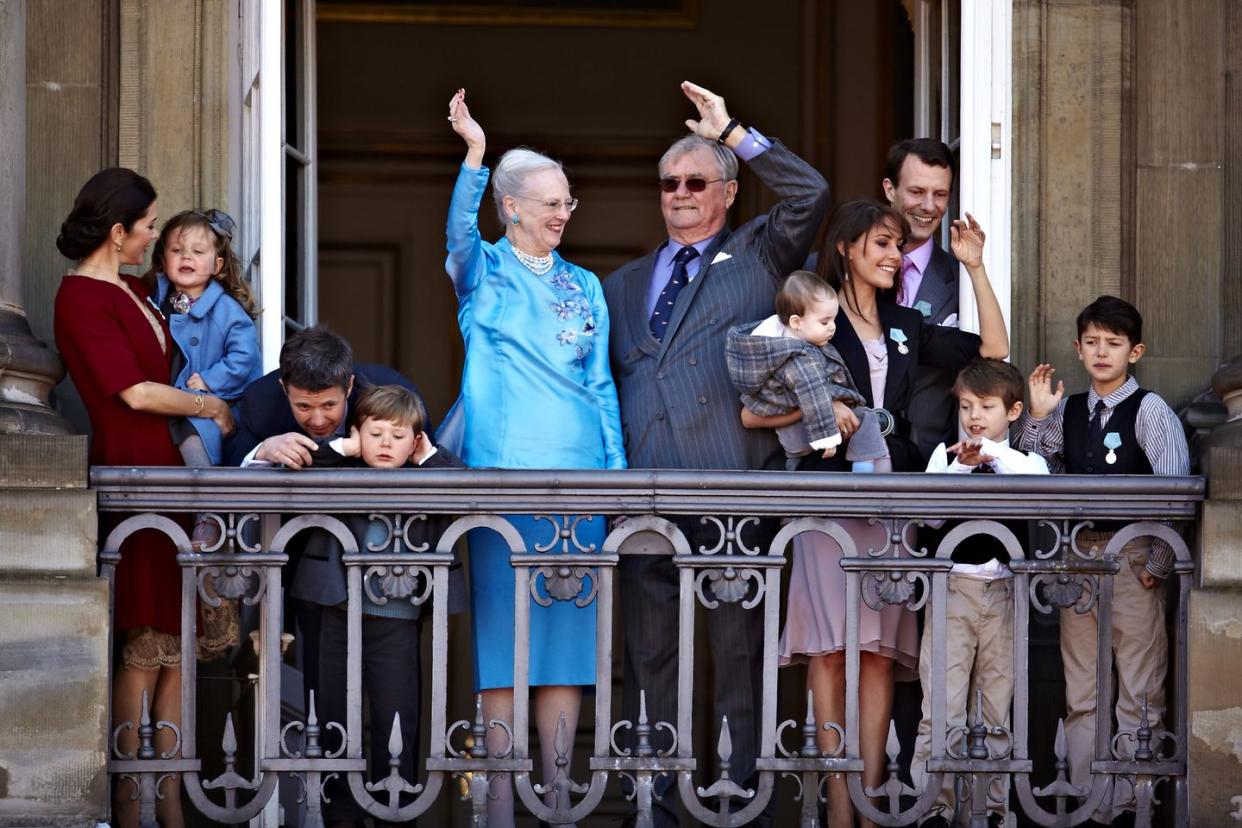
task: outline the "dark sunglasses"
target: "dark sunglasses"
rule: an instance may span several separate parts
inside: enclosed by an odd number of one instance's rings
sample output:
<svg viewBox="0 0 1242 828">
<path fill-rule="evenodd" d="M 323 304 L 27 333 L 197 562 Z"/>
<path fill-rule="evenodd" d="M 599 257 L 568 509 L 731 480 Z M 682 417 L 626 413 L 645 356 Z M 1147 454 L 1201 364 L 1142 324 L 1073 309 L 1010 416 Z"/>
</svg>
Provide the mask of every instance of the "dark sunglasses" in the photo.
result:
<svg viewBox="0 0 1242 828">
<path fill-rule="evenodd" d="M 703 192 L 706 188 L 708 184 L 714 183 L 724 180 L 720 179 L 707 180 L 700 177 L 690 177 L 683 179 L 672 177 L 662 177 L 658 182 L 660 190 L 665 193 L 676 193 L 683 182 L 688 191 L 694 193 Z"/>
</svg>

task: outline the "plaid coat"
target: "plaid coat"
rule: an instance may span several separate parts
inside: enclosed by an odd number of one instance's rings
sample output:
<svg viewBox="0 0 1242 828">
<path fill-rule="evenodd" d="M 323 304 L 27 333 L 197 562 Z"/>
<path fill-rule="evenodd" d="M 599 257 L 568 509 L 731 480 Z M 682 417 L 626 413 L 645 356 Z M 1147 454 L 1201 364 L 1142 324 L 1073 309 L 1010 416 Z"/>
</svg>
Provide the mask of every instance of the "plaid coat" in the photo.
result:
<svg viewBox="0 0 1242 828">
<path fill-rule="evenodd" d="M 726 363 L 731 378 L 744 406 L 758 416 L 782 415 L 800 407 L 811 443 L 839 434 L 831 402 L 838 400 L 851 406 L 866 405 L 866 400 L 858 391 L 841 355 L 831 343 L 818 347 L 795 338 L 751 335 L 760 321 L 733 327 L 728 333 L 726 345 Z"/>
</svg>

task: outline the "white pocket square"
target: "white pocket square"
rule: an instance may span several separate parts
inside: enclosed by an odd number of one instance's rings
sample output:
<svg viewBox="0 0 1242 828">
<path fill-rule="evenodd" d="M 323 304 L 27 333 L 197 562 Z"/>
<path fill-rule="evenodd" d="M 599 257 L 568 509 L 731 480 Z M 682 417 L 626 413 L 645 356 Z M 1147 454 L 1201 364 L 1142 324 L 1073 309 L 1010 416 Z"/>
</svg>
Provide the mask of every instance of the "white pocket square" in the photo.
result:
<svg viewBox="0 0 1242 828">
<path fill-rule="evenodd" d="M 953 313 L 937 324 L 942 327 L 958 328 L 959 324 L 958 313 Z"/>
<path fill-rule="evenodd" d="M 716 254 L 711 263 L 714 264 L 729 260 L 733 256 L 723 251 L 721 251 Z"/>
</svg>

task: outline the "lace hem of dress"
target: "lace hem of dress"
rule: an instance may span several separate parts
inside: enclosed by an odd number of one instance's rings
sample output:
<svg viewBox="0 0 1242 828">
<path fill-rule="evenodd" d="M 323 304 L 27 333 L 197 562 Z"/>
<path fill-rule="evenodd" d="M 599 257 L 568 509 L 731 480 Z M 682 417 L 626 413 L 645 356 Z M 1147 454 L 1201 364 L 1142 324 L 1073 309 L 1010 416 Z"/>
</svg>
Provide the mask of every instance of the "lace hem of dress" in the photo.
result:
<svg viewBox="0 0 1242 828">
<path fill-rule="evenodd" d="M 203 603 L 200 608 L 203 633 L 197 640 L 197 660 L 204 662 L 210 662 L 220 657 L 238 643 L 240 637 L 239 630 L 239 608 L 237 600 L 222 599 L 218 608 Z"/>
<path fill-rule="evenodd" d="M 181 662 L 180 645 L 180 636 L 164 633 L 148 626 L 128 631 L 128 638 L 122 652 L 122 659 L 124 666 L 148 670 L 179 666 Z"/>
<path fill-rule="evenodd" d="M 161 632 L 150 626 L 128 631 L 127 641 L 122 652 L 123 666 L 149 670 L 179 666 L 181 662 L 181 636 Z M 239 626 L 239 608 L 236 600 L 222 600 L 218 608 L 204 604 L 199 607 L 203 634 L 196 639 L 196 656 L 199 661 L 210 662 L 220 657 L 239 642 L 240 637 Z"/>
</svg>

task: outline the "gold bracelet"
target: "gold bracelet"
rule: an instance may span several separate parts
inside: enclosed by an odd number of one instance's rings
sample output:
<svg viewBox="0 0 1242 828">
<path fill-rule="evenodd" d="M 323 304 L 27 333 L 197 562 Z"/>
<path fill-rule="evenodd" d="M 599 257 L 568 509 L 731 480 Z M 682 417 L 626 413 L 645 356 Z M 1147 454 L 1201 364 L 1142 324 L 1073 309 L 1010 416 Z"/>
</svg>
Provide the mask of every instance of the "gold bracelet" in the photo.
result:
<svg viewBox="0 0 1242 828">
<path fill-rule="evenodd" d="M 203 412 L 205 401 L 204 395 L 198 394 L 193 398 L 197 407 L 195 416 L 201 416 Z"/>
</svg>

